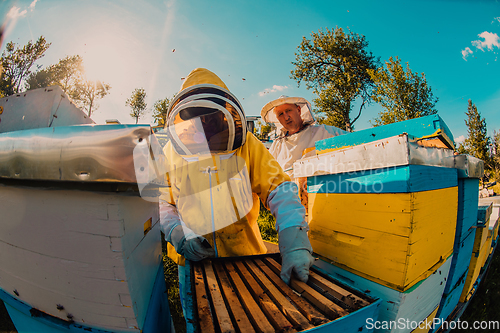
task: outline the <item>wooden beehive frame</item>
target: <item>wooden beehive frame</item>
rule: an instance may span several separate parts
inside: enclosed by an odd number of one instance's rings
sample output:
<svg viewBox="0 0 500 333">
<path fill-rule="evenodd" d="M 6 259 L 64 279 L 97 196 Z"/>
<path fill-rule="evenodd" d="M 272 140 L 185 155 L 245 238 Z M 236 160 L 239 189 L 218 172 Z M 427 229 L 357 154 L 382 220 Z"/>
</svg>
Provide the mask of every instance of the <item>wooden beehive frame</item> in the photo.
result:
<svg viewBox="0 0 500 333">
<path fill-rule="evenodd" d="M 292 278 L 290 286 L 286 285 L 279 276 L 281 268 L 276 255 L 268 255 L 229 259 L 231 258 L 208 260 L 193 264 L 194 288 L 200 332 L 263 332 L 302 331 L 334 320 L 372 303 L 372 299 L 339 285 L 311 270 L 309 280 L 307 284 Z"/>
</svg>

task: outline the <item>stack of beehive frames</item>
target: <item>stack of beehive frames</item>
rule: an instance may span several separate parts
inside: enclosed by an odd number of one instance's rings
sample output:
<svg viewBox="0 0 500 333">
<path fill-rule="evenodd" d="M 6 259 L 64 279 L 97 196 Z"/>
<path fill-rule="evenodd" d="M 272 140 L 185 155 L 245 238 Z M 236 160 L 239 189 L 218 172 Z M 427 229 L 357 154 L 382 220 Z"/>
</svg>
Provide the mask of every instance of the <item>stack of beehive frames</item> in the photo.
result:
<svg viewBox="0 0 500 333">
<path fill-rule="evenodd" d="M 449 149 L 423 148 L 411 141 L 407 134 L 404 134 L 323 155 L 324 159 L 302 161 L 304 168 L 298 161 L 294 164 L 299 172 L 305 171 L 297 176 L 308 176 L 309 235 L 314 252 L 324 257 L 335 261 L 335 265 L 342 267 L 359 275 L 400 291 L 406 291 L 433 273 L 452 254 L 457 212 L 457 169 L 450 167 L 442 167 L 441 164 L 454 165 L 453 151 Z"/>
<path fill-rule="evenodd" d="M 194 288 L 198 314 L 200 332 L 229 332 L 233 331 L 250 332 L 265 332 L 298 331 L 307 330 L 339 318 L 371 304 L 373 300 L 359 293 L 355 293 L 312 271 L 307 284 L 292 278 L 290 286 L 286 285 L 279 277 L 281 266 L 273 255 L 240 258 L 236 259 L 215 259 L 193 264 Z M 365 325 L 364 320 L 360 325 Z"/>
<path fill-rule="evenodd" d="M 453 250 L 453 256 L 449 274 L 447 279 L 446 284 L 436 317 L 442 322 L 455 312 L 463 289 L 465 284 L 471 258 L 473 251 L 473 246 L 475 238 L 478 211 L 479 183 L 479 179 L 484 175 L 484 166 L 483 161 L 468 155 L 455 155 L 456 165 L 458 172 L 458 204 L 456 228 Z"/>
<path fill-rule="evenodd" d="M 485 205 L 479 205 L 477 213 L 477 223 L 475 227 L 475 236 L 472 255 L 470 260 L 469 267 L 465 284 L 460 297 L 460 302 L 466 302 L 471 298 L 475 291 L 475 289 L 479 284 L 480 280 L 479 279 L 481 271 L 490 253 L 492 239 L 488 238 L 489 232 L 489 228 L 490 216 L 492 212 L 492 203 Z"/>
</svg>

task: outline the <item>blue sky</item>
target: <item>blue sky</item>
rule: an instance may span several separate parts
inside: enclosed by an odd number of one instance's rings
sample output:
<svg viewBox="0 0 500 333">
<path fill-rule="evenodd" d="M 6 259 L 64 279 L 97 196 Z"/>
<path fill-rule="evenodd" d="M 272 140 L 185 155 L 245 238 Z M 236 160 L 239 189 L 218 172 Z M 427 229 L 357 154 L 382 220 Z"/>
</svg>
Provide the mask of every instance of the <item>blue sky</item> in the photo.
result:
<svg viewBox="0 0 500 333">
<path fill-rule="evenodd" d="M 404 63 L 408 62 L 412 71 L 425 74 L 428 83 L 439 100 L 436 107 L 456 138 L 468 135 L 464 121 L 468 98 L 472 100 L 488 124 L 488 135 L 500 130 L 500 65 L 498 58 L 500 47 L 500 4 L 499 0 L 481 1 L 450 0 L 390 1 L 230 1 L 172 0 L 168 1 L 48 0 L 2 1 L 0 8 L 8 24 L 4 43 L 11 40 L 22 45 L 43 35 L 52 45 L 38 64 L 45 66 L 56 63 L 67 55 L 82 55 L 90 77 L 103 80 L 112 86 L 110 94 L 103 99 L 92 118 L 98 123 L 114 118 L 124 123 L 134 123 L 124 102 L 135 88 L 143 87 L 147 93 L 149 107 L 158 99 L 171 96 L 179 90 L 183 78 L 195 67 L 205 67 L 215 72 L 241 101 L 247 115 L 258 115 L 262 106 L 281 95 L 301 96 L 311 100 L 315 97 L 303 84 L 299 87 L 290 77 L 296 50 L 302 39 L 321 29 L 340 27 L 365 36 L 369 43 L 368 50 L 383 61 L 396 56 Z M 355 124 L 356 131 L 370 127 L 370 122 L 382 109 L 375 104 L 364 110 L 361 117 Z M 150 111 L 140 122 L 152 123 Z"/>
</svg>

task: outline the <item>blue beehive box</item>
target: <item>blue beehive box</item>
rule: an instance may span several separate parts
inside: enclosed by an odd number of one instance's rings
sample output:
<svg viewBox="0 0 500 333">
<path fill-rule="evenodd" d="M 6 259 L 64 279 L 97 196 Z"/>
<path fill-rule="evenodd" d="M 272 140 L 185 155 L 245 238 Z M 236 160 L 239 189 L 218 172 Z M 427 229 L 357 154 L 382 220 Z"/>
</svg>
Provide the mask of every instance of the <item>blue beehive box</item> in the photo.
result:
<svg viewBox="0 0 500 333">
<path fill-rule="evenodd" d="M 376 328 L 376 332 L 393 332 L 410 333 L 415 329 L 409 326 L 399 327 L 385 327 L 379 323 L 398 323 L 402 321 L 418 323 L 426 319 L 432 322 L 433 318 L 432 316 L 436 311 L 440 303 L 443 294 L 446 277 L 449 271 L 451 262 L 451 255 L 434 273 L 405 292 L 400 292 L 364 278 L 334 265 L 331 265 L 321 259 L 316 262 L 316 266 L 327 274 L 341 281 L 345 281 L 350 286 L 359 290 L 363 290 L 367 295 L 378 298 L 382 301 L 378 319 L 379 326 Z M 374 320 L 372 320 L 367 324 L 373 324 Z"/>
<path fill-rule="evenodd" d="M 308 193 L 406 193 L 433 190 L 457 186 L 457 170 L 453 168 L 448 168 L 423 165 L 404 165 L 400 166 L 335 174 L 307 177 Z"/>
<path fill-rule="evenodd" d="M 442 326 L 442 322 L 446 321 L 458 304 L 465 283 L 468 270 L 466 270 L 460 277 L 452 287 L 452 288 L 443 294 L 438 312 L 436 316 L 436 324 L 430 332 L 434 332 Z"/>
<path fill-rule="evenodd" d="M 479 178 L 458 178 L 458 200 L 457 221 L 457 225 L 455 241 L 455 245 L 457 245 L 466 237 L 467 237 L 471 229 L 475 224 L 477 220 L 478 210 L 478 200 Z"/>
</svg>

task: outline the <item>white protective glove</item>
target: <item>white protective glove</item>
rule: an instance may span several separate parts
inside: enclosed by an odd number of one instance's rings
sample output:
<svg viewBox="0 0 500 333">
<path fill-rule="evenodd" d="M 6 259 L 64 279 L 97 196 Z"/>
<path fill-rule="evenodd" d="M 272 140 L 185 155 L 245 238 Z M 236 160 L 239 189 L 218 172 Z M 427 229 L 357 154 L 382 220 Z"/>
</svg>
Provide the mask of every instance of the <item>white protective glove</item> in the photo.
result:
<svg viewBox="0 0 500 333">
<path fill-rule="evenodd" d="M 309 275 L 309 268 L 314 264 L 314 259 L 311 254 L 312 250 L 307 234 L 307 229 L 303 227 L 290 227 L 280 231 L 279 236 L 279 247 L 282 259 L 281 278 L 286 284 L 289 284 L 292 272 L 294 272 L 296 277 L 303 282 L 307 282 Z"/>
<path fill-rule="evenodd" d="M 188 260 L 195 261 L 199 261 L 209 257 L 215 257 L 215 252 L 208 242 L 204 237 L 197 235 L 192 231 L 188 228 L 178 225 L 173 229 L 169 235 L 166 240 L 172 244 L 176 250 L 178 254 L 182 255 Z"/>
</svg>

